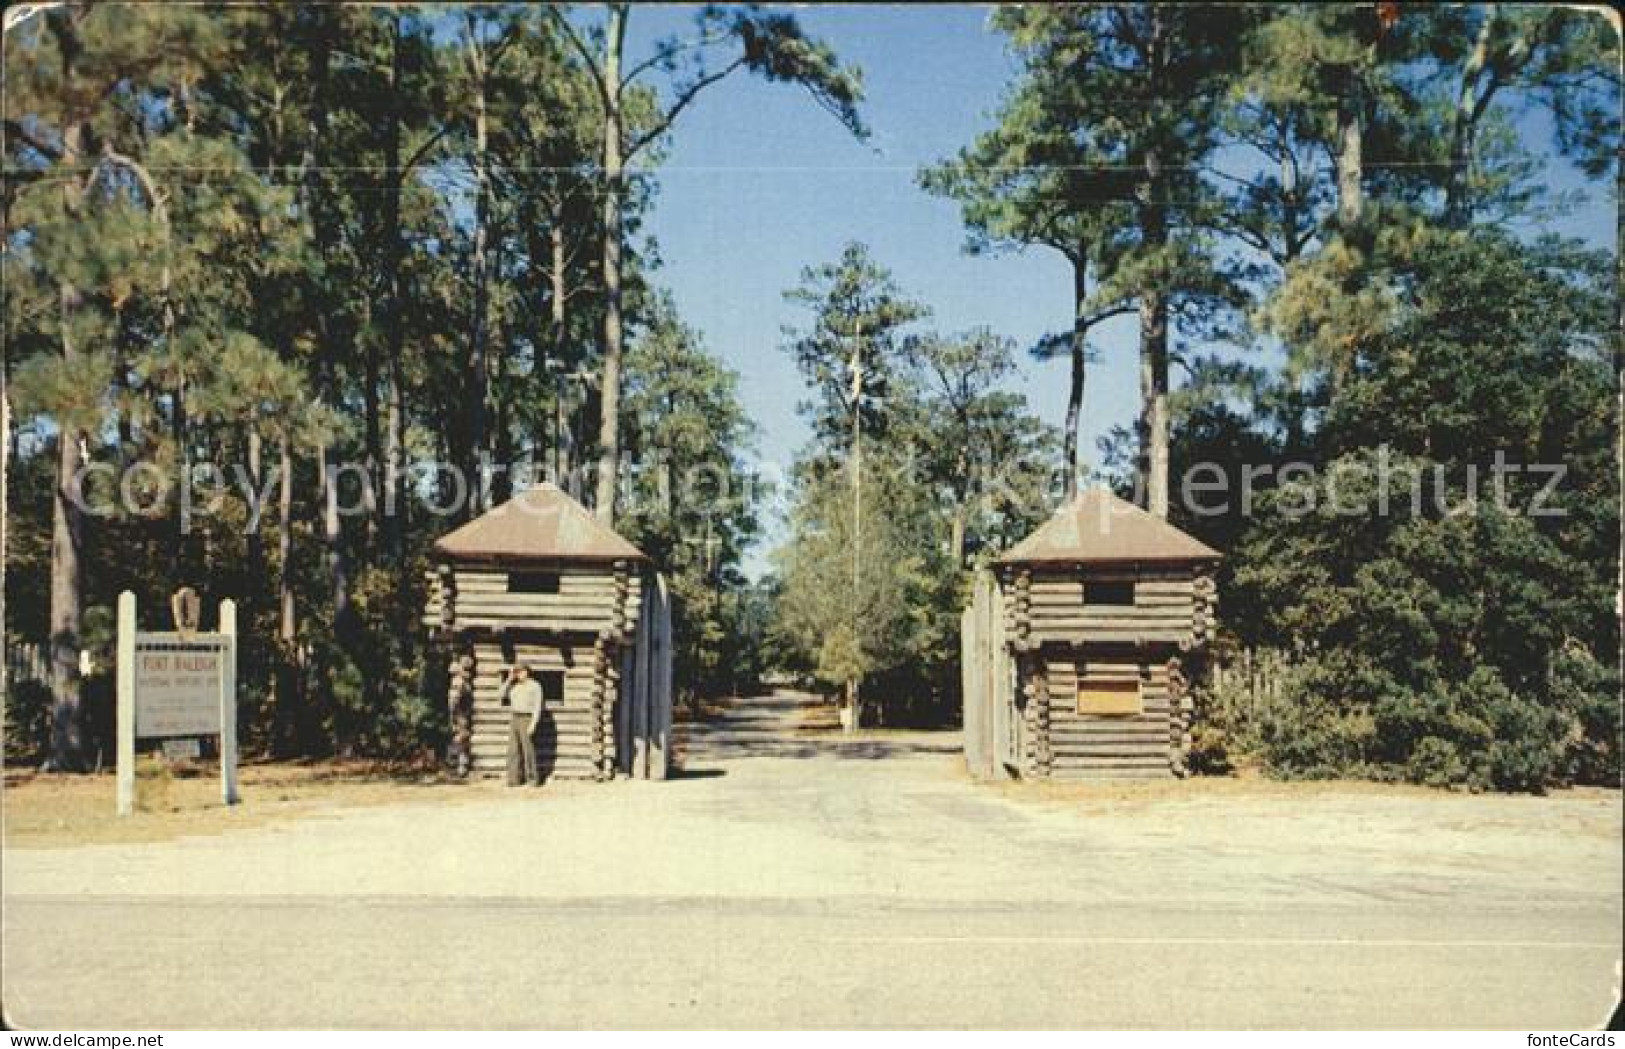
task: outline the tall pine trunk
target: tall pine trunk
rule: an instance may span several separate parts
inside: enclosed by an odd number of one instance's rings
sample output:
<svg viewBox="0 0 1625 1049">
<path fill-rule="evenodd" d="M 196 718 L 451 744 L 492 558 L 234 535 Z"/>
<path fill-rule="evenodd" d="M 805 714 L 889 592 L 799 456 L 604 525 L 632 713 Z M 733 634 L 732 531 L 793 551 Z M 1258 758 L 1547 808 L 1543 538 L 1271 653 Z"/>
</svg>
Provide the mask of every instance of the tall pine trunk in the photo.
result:
<svg viewBox="0 0 1625 1049">
<path fill-rule="evenodd" d="M 1142 349 L 1140 381 L 1142 402 L 1141 413 L 1142 447 L 1141 454 L 1144 507 L 1159 517 L 1167 517 L 1169 504 L 1169 458 L 1168 345 L 1166 294 L 1158 290 L 1145 293 L 1141 298 L 1139 314 Z"/>
<path fill-rule="evenodd" d="M 177 478 L 179 485 L 189 484 L 191 471 L 186 376 L 183 368 L 177 376 L 172 398 L 171 436 L 176 448 Z M 189 542 L 188 523 L 184 518 L 182 504 L 178 498 L 172 519 L 171 580 L 176 587 L 191 584 L 186 577 L 190 564 L 187 552 Z"/>
<path fill-rule="evenodd" d="M 1480 91 L 1480 80 L 1487 67 L 1496 15 L 1488 11 L 1483 17 L 1471 51 L 1465 61 L 1454 113 L 1445 209 L 1446 224 L 1461 229 L 1470 223 L 1473 211 L 1472 188 L 1472 173 L 1478 124 L 1489 102 L 1494 86 L 1488 91 Z"/>
<path fill-rule="evenodd" d="M 491 483 L 492 503 L 505 502 L 512 496 L 513 482 L 510 468 L 515 458 L 510 413 L 511 398 L 509 394 L 509 354 L 499 352 L 494 355 L 491 366 L 494 372 L 494 394 L 491 399 L 492 419 L 487 443 L 490 456 L 496 467 Z M 496 346 L 506 346 L 506 334 L 499 324 L 494 332 Z M 500 250 L 497 254 L 496 272 L 502 272 L 502 256 Z"/>
<path fill-rule="evenodd" d="M 382 490 L 383 440 L 382 411 L 383 400 L 380 395 L 380 388 L 382 367 L 376 338 L 370 332 L 364 340 L 363 359 L 363 433 L 366 459 L 362 497 L 365 512 L 365 538 L 361 546 L 361 559 L 363 566 L 374 563 L 375 541 L 381 529 L 379 519 L 379 494 Z"/>
<path fill-rule="evenodd" d="M 390 101 L 385 150 L 385 282 L 388 299 L 386 314 L 387 393 L 382 486 L 384 544 L 390 564 L 397 569 L 404 563 L 405 508 L 403 496 L 405 401 L 402 357 L 405 351 L 405 312 L 403 271 L 405 251 L 402 226 L 402 199 L 405 179 L 401 157 L 402 124 L 399 97 L 401 81 L 401 14 L 396 10 L 391 13 L 391 38 Z"/>
<path fill-rule="evenodd" d="M 263 440 L 257 428 L 251 423 L 247 436 L 247 449 L 249 485 L 254 493 L 254 499 L 258 507 L 257 514 L 245 538 L 248 565 L 256 569 L 263 564 L 263 531 L 264 506 L 259 504 L 259 497 L 262 490 L 263 464 Z"/>
<path fill-rule="evenodd" d="M 620 87 L 620 71 L 626 12 L 620 4 L 610 8 L 602 81 L 605 87 L 605 116 L 602 145 L 603 187 L 602 221 L 604 225 L 602 263 L 604 289 L 603 350 L 599 452 L 595 507 L 598 518 L 613 525 L 620 453 L 618 418 L 623 347 L 622 287 L 623 249 L 622 211 L 623 199 L 622 122 Z"/>
<path fill-rule="evenodd" d="M 312 94 L 313 102 L 307 126 L 307 138 L 301 157 L 301 203 L 311 225 L 317 253 L 324 266 L 332 262 L 335 221 L 324 205 L 318 144 L 328 142 L 332 52 L 328 36 L 323 35 L 311 58 Z M 328 440 L 320 449 L 317 464 L 321 474 L 323 516 L 321 530 L 329 578 L 334 634 L 342 646 L 350 640 L 350 612 L 349 577 L 338 512 L 337 471 L 337 449 Z M 338 370 L 339 350 L 333 329 L 332 311 L 325 295 L 318 292 L 315 325 L 320 365 L 320 389 L 323 402 L 337 410 L 342 406 L 341 377 Z"/>
<path fill-rule="evenodd" d="M 279 437 L 278 554 L 278 656 L 276 663 L 276 703 L 272 737 L 273 750 L 284 755 L 296 752 L 301 746 L 299 724 L 301 706 L 296 668 L 298 660 L 292 557 L 293 485 L 293 460 L 290 436 L 285 430 Z"/>
<path fill-rule="evenodd" d="M 323 446 L 321 453 L 323 508 L 322 531 L 332 597 L 332 610 L 334 631 L 341 644 L 348 642 L 351 614 L 349 587 L 349 569 L 344 548 L 340 508 L 341 500 L 338 450 L 330 443 Z"/>
<path fill-rule="evenodd" d="M 483 480 L 479 468 L 486 445 L 487 357 L 487 328 L 489 265 L 488 233 L 490 197 L 487 145 L 487 91 L 484 52 L 471 24 L 469 31 L 469 59 L 475 85 L 474 110 L 474 167 L 476 190 L 471 268 L 473 282 L 468 359 L 469 370 L 466 408 L 470 458 L 467 478 L 471 495 L 466 516 L 473 517 L 482 498 Z"/>
<path fill-rule="evenodd" d="M 1156 516 L 1167 517 L 1169 478 L 1168 333 L 1168 289 L 1155 282 L 1141 293 L 1139 311 L 1141 360 L 1140 473 L 1143 505 Z M 1154 255 L 1162 253 L 1168 245 L 1168 230 L 1166 178 L 1157 144 L 1152 143 L 1146 151 L 1139 221 L 1145 250 Z M 1160 12 L 1151 4 L 1151 33 L 1146 57 L 1151 99 L 1160 98 L 1163 87 L 1164 30 Z"/>
<path fill-rule="evenodd" d="M 399 351 L 392 351 L 389 367 L 388 398 L 386 417 L 385 496 L 383 511 L 387 554 L 392 565 L 398 568 L 405 562 L 405 535 L 408 524 L 404 480 L 406 467 L 405 436 L 406 407 L 403 369 Z"/>
<path fill-rule="evenodd" d="M 550 275 L 550 320 L 552 328 L 553 359 L 558 372 L 554 387 L 552 455 L 553 480 L 562 490 L 567 488 L 566 479 L 569 469 L 564 404 L 565 379 L 564 372 L 568 342 L 567 282 L 563 206 L 561 202 L 555 209 L 549 236 L 551 270 Z"/>
<path fill-rule="evenodd" d="M 1074 319 L 1070 345 L 1070 382 L 1065 424 L 1063 458 L 1066 472 L 1063 492 L 1068 503 L 1077 495 L 1080 460 L 1079 433 L 1086 381 L 1088 321 L 1086 315 L 1088 258 L 1086 250 L 1080 247 L 1072 260 L 1074 301 Z"/>
<path fill-rule="evenodd" d="M 81 434 L 64 418 L 58 432 L 58 459 L 52 506 L 50 606 L 49 611 L 50 670 L 52 694 L 52 728 L 49 763 L 58 770 L 78 770 L 84 766 L 85 747 L 79 660 L 83 590 L 82 554 L 83 522 L 81 511 L 69 495 L 82 467 L 80 448 Z M 64 280 L 58 289 L 61 318 L 61 354 L 70 372 L 78 357 L 71 328 L 82 305 L 82 294 L 76 286 Z M 71 173 L 82 160 L 89 128 L 81 122 L 66 129 L 60 163 L 63 170 Z M 65 208 L 71 215 L 80 208 L 82 191 L 76 175 L 70 174 L 64 184 Z"/>
<path fill-rule="evenodd" d="M 1346 233 L 1356 228 L 1360 221 L 1363 210 L 1363 139 L 1364 122 L 1363 104 L 1357 76 L 1351 72 L 1337 108 L 1336 149 L 1337 215 L 1339 227 Z"/>
</svg>

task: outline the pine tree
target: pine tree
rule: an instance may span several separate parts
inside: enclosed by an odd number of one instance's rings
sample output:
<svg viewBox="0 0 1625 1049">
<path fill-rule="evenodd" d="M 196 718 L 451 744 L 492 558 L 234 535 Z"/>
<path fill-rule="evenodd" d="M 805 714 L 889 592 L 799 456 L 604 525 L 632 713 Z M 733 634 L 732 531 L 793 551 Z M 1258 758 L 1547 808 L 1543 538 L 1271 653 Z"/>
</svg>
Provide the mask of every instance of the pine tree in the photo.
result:
<svg viewBox="0 0 1625 1049">
<path fill-rule="evenodd" d="M 1100 301 L 1091 286 L 1092 274 L 1111 271 L 1119 263 L 1131 217 L 1127 203 L 1099 193 L 1092 179 L 1110 160 L 1087 139 L 1081 141 L 1043 96 L 1043 77 L 1030 70 L 1001 111 L 999 127 L 982 135 L 953 159 L 921 173 L 922 187 L 960 202 L 968 234 L 967 247 L 973 254 L 1036 245 L 1057 251 L 1067 260 L 1072 272 L 1071 330 L 1047 336 L 1032 351 L 1044 361 L 1064 352 L 1071 363 L 1064 431 L 1065 497 L 1074 496 L 1081 465 L 1078 441 L 1085 399 L 1089 332 L 1098 324 L 1133 310 L 1132 301 Z M 1042 51 L 1025 51 L 1026 61 L 1041 61 Z"/>
<path fill-rule="evenodd" d="M 631 4 L 611 3 L 602 26 L 578 28 L 559 7 L 548 9 L 557 27 L 574 48 L 596 85 L 601 118 L 603 341 L 596 511 L 603 520 L 612 523 L 621 453 L 619 407 L 624 336 L 624 205 L 628 168 L 670 131 L 677 118 L 708 88 L 742 68 L 769 81 L 800 84 L 824 107 L 860 138 L 866 133 L 856 108 L 861 98 L 861 79 L 856 70 L 842 66 L 827 45 L 806 36 L 792 15 L 765 12 L 753 4 L 730 7 L 708 6 L 697 12 L 693 37 L 658 40 L 648 58 L 628 63 L 624 53 Z M 653 105 L 653 116 L 642 129 L 629 126 L 629 104 L 641 96 Z M 661 73 L 671 79 L 669 96 L 655 100 L 645 87 L 651 77 Z"/>
</svg>

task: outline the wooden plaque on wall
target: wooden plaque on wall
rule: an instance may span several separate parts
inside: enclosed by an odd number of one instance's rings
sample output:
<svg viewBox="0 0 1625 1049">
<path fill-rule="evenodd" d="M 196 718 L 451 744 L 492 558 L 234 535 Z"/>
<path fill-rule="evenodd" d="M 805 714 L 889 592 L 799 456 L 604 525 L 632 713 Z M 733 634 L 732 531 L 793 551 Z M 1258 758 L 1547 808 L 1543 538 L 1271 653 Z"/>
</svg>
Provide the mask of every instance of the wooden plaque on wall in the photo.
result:
<svg viewBox="0 0 1625 1049">
<path fill-rule="evenodd" d="M 1133 679 L 1084 678 L 1079 681 L 1077 696 L 1077 713 L 1081 715 L 1112 715 L 1133 716 L 1143 713 L 1140 681 Z"/>
</svg>

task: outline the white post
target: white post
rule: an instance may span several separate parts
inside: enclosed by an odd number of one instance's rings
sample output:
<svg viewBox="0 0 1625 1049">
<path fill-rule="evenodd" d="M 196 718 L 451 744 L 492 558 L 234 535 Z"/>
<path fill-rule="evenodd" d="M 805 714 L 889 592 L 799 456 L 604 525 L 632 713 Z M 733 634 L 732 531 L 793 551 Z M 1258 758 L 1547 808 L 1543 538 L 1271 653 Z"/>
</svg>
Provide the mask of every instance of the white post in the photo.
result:
<svg viewBox="0 0 1625 1049">
<path fill-rule="evenodd" d="M 228 806 L 238 803 L 238 758 L 235 691 L 237 631 L 235 602 L 229 598 L 221 601 L 219 608 L 219 632 L 222 639 L 222 671 L 220 701 L 220 754 L 223 802 Z"/>
<path fill-rule="evenodd" d="M 128 816 L 133 812 L 135 788 L 135 664 L 136 598 L 132 591 L 123 591 L 119 597 L 117 607 L 116 678 L 116 755 L 117 815 Z"/>
<path fill-rule="evenodd" d="M 663 575 L 655 574 L 651 600 L 655 602 L 650 640 L 653 664 L 651 673 L 650 700 L 652 710 L 654 747 L 650 756 L 650 779 L 665 780 L 670 772 L 671 725 L 673 697 L 671 604 L 668 587 Z"/>
</svg>

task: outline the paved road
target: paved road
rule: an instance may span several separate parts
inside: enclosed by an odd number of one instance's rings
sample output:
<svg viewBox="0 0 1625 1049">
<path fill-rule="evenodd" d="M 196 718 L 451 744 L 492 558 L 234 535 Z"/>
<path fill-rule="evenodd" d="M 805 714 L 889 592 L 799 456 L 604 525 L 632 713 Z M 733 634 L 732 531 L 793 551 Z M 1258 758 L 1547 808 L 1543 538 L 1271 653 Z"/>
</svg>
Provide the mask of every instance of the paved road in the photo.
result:
<svg viewBox="0 0 1625 1049">
<path fill-rule="evenodd" d="M 1533 799 L 1331 792 L 1290 801 L 1201 791 L 1068 805 L 965 781 L 947 736 L 847 741 L 801 731 L 809 712 L 792 696 L 742 702 L 725 720 L 693 732 L 685 777 L 669 783 L 560 786 L 532 792 L 482 788 L 461 804 L 403 803 L 179 842 L 11 852 L 5 856 L 4 1001 L 10 1021 L 34 1027 L 345 1026 L 1084 1026 L 1466 1026 L 1569 1029 L 1600 1024 L 1614 995 L 1621 923 L 1618 795 Z"/>
</svg>

